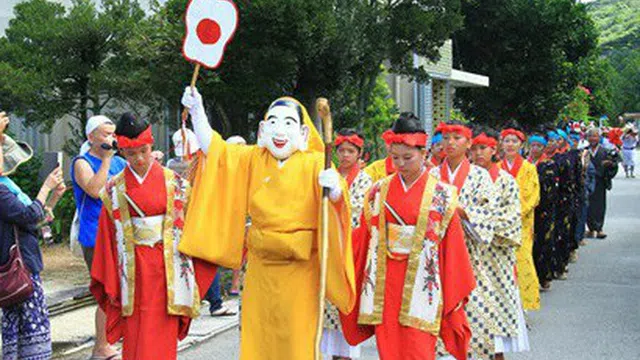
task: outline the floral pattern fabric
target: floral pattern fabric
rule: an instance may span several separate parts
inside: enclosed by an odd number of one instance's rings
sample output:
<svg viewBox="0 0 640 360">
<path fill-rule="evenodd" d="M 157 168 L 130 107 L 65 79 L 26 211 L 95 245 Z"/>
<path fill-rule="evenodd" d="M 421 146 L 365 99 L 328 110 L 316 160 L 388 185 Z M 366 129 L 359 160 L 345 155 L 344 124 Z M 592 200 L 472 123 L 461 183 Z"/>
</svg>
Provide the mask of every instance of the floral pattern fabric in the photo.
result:
<svg viewBox="0 0 640 360">
<path fill-rule="evenodd" d="M 31 276 L 34 288 L 34 294 L 23 303 L 9 307 L 3 308 L 2 327 L 2 359 L 7 360 L 47 360 L 51 358 L 52 354 L 52 348 L 49 315 L 41 280 L 37 273 Z"/>
</svg>

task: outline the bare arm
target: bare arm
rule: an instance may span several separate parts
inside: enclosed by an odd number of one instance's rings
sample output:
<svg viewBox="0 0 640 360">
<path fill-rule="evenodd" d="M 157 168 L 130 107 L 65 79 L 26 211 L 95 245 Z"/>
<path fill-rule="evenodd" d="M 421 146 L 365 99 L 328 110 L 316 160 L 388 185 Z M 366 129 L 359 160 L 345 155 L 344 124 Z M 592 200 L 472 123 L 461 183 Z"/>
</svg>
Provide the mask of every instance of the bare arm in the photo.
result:
<svg viewBox="0 0 640 360">
<path fill-rule="evenodd" d="M 74 172 L 75 180 L 82 190 L 86 192 L 90 196 L 95 199 L 99 199 L 99 194 L 101 190 L 105 185 L 107 181 L 109 169 L 110 167 L 112 156 L 108 156 L 107 158 L 103 159 L 102 163 L 97 173 L 95 173 L 87 161 L 80 159 L 74 162 Z"/>
</svg>

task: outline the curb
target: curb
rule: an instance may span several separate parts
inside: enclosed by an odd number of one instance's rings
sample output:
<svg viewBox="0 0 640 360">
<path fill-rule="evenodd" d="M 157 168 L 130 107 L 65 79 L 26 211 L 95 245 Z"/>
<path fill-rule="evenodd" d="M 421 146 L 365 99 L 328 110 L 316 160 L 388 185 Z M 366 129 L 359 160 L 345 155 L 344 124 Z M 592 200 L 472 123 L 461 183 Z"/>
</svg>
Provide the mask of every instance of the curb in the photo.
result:
<svg viewBox="0 0 640 360">
<path fill-rule="evenodd" d="M 219 327 L 213 330 L 205 335 L 199 336 L 193 336 L 193 339 L 188 340 L 188 337 L 181 343 L 178 346 L 178 352 L 181 352 L 198 345 L 226 332 L 238 327 L 239 325 L 239 320 L 236 319 L 230 323 Z"/>
<path fill-rule="evenodd" d="M 234 329 L 239 326 L 239 319 L 235 319 L 229 323 L 215 328 L 209 332 L 203 335 L 197 335 L 189 336 L 183 341 L 178 344 L 178 353 L 182 352 L 198 345 L 226 332 Z M 77 342 L 76 346 L 60 352 L 54 353 L 52 359 L 64 359 L 65 357 L 73 355 L 92 348 L 94 344 L 94 338 L 92 337 L 85 341 Z M 54 343 L 52 347 L 63 347 L 69 343 L 64 342 L 62 343 Z"/>
</svg>

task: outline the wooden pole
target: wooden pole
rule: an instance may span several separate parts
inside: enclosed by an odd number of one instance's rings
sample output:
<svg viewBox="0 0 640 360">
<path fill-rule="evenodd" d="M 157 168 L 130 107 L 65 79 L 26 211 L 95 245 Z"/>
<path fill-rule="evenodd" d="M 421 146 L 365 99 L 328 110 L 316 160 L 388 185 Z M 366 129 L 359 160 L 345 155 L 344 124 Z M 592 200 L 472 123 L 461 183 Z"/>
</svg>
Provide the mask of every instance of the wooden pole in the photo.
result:
<svg viewBox="0 0 640 360">
<path fill-rule="evenodd" d="M 197 80 L 201 66 L 200 64 L 196 64 L 192 77 L 190 85 L 192 92 L 194 92 Z M 182 114 L 182 125 L 184 126 L 186 123 L 186 119 L 188 118 L 189 112 L 188 108 L 184 108 Z"/>
<path fill-rule="evenodd" d="M 189 109 L 185 107 L 183 110 L 181 117 L 181 134 L 183 142 L 183 161 L 190 160 L 191 156 L 190 151 L 190 147 L 186 133 L 185 128 L 186 130 L 186 121 L 188 117 L 189 113 Z M 190 85 L 192 93 L 195 91 L 195 87 L 201 66 L 200 64 L 196 64 L 192 77 Z"/>
<path fill-rule="evenodd" d="M 320 349 L 320 345 L 323 332 L 323 324 L 325 304 L 327 275 L 328 249 L 329 226 L 328 222 L 329 218 L 329 193 L 330 189 L 323 187 L 322 204 L 321 235 L 320 257 L 321 262 L 319 299 L 318 322 L 316 333 L 315 346 L 315 360 L 322 360 L 322 355 Z M 316 102 L 316 108 L 318 115 L 322 118 L 325 149 L 325 160 L 324 169 L 330 169 L 332 165 L 332 137 L 333 133 L 331 113 L 328 100 L 324 98 L 319 98 Z"/>
</svg>

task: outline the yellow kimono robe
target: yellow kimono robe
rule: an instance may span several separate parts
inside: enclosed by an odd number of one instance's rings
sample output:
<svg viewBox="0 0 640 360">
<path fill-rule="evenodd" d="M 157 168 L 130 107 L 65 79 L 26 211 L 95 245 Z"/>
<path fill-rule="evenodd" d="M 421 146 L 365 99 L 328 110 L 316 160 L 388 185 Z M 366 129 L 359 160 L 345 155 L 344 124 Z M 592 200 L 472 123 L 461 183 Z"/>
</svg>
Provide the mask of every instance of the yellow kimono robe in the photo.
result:
<svg viewBox="0 0 640 360">
<path fill-rule="evenodd" d="M 376 161 L 367 166 L 364 170 L 365 173 L 370 176 L 374 184 L 380 180 L 386 178 L 394 172 L 389 173 L 388 168 L 389 166 L 387 158 L 385 158 Z"/>
<path fill-rule="evenodd" d="M 318 183 L 318 176 L 323 167 L 323 153 L 316 151 L 297 151 L 282 165 L 265 149 L 253 146 L 227 145 L 218 134 L 214 133 L 204 170 L 198 177 L 188 212 L 184 234 L 179 249 L 183 253 L 226 267 L 237 269 L 241 266 L 243 247 L 247 248 L 247 270 L 242 301 L 241 347 L 240 358 L 247 360 L 313 359 L 316 328 L 318 323 L 320 266 L 318 250 L 322 189 Z M 345 313 L 351 311 L 355 302 L 355 291 L 348 190 L 343 182 L 343 199 L 331 204 L 327 289 L 327 299 Z M 251 216 L 252 223 L 246 245 L 237 239 L 243 239 L 246 213 Z M 309 149 L 318 149 L 319 135 L 312 127 Z M 304 123 L 310 124 L 307 114 Z"/>
<path fill-rule="evenodd" d="M 527 310 L 538 310 L 540 305 L 539 280 L 536 271 L 532 253 L 533 249 L 535 211 L 540 199 L 540 186 L 536 166 L 525 160 L 524 160 L 517 174 L 516 179 L 520 192 L 521 213 L 522 219 L 522 244 L 516 253 L 517 265 L 517 276 L 520 293 L 524 309 Z M 502 167 L 506 167 L 501 163 Z"/>
</svg>

